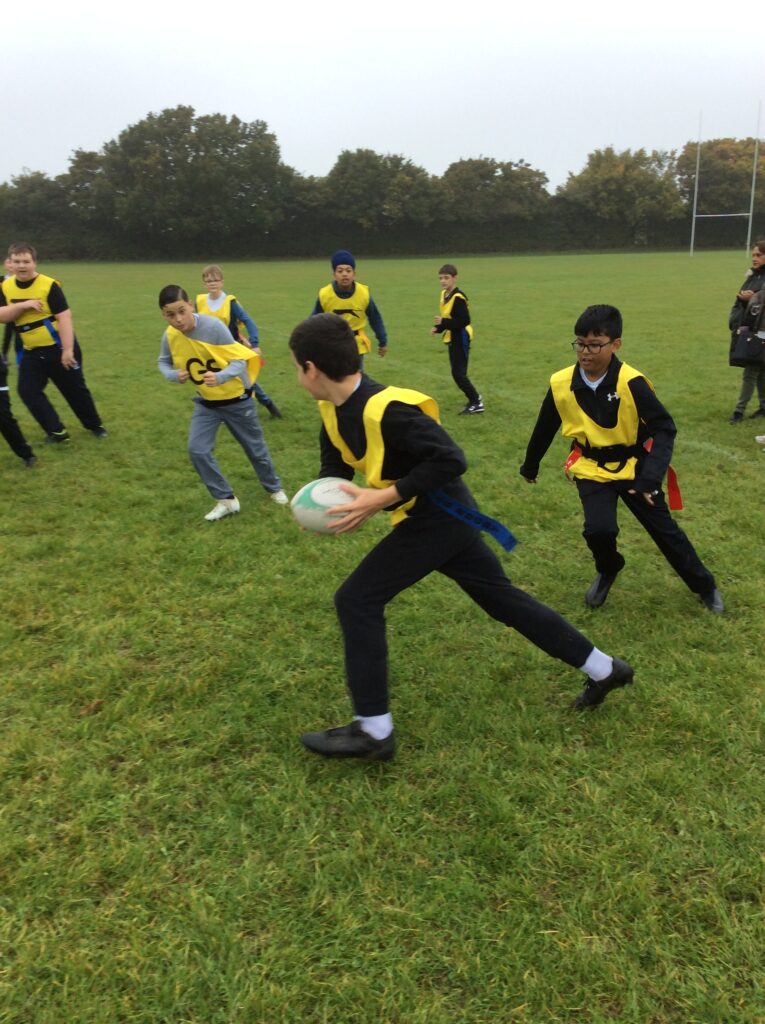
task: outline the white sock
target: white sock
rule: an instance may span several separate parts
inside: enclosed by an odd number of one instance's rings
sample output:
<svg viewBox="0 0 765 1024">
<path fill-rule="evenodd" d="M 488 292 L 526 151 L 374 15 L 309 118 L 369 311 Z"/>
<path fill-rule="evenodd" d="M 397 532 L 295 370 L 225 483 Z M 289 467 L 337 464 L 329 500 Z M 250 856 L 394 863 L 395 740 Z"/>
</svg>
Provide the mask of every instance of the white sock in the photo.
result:
<svg viewBox="0 0 765 1024">
<path fill-rule="evenodd" d="M 610 675 L 613 670 L 613 659 L 594 646 L 591 652 L 581 669 L 587 676 L 597 682 L 605 679 Z"/>
<path fill-rule="evenodd" d="M 363 731 L 376 740 L 382 740 L 388 737 L 393 731 L 393 721 L 391 712 L 379 715 L 371 716 L 356 716 L 357 721 L 361 724 Z"/>
</svg>

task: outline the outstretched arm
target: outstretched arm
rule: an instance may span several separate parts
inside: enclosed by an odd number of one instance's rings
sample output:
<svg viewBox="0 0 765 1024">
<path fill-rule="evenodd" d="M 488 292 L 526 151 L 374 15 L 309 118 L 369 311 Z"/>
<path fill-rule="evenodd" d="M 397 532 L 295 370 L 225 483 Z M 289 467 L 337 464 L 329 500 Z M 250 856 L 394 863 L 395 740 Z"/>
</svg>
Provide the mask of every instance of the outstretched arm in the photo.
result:
<svg viewBox="0 0 765 1024">
<path fill-rule="evenodd" d="M 233 301 L 231 305 L 231 310 L 236 321 L 242 323 L 247 332 L 248 338 L 253 348 L 259 348 L 259 334 L 258 327 L 246 311 L 239 302 Z"/>
<path fill-rule="evenodd" d="M 520 474 L 530 483 L 535 483 L 539 472 L 540 463 L 549 448 L 561 425 L 561 420 L 550 389 L 549 389 L 543 401 L 535 426 L 528 444 L 524 461 L 519 470 Z"/>
<path fill-rule="evenodd" d="M 381 314 L 375 304 L 374 300 L 370 297 L 369 305 L 366 311 L 368 320 L 378 342 L 378 350 L 380 355 L 384 356 L 387 351 L 388 341 L 387 332 Z"/>
</svg>

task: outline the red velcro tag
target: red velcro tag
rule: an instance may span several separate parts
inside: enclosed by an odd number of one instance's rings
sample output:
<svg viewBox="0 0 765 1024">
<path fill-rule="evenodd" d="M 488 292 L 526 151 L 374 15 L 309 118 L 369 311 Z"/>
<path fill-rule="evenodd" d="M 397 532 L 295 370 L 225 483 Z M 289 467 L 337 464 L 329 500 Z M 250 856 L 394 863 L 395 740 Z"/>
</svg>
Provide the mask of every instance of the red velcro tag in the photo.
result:
<svg viewBox="0 0 765 1024">
<path fill-rule="evenodd" d="M 578 446 L 574 446 L 564 464 L 563 468 L 566 475 L 569 476 L 569 470 L 582 455 L 582 451 Z"/>
</svg>

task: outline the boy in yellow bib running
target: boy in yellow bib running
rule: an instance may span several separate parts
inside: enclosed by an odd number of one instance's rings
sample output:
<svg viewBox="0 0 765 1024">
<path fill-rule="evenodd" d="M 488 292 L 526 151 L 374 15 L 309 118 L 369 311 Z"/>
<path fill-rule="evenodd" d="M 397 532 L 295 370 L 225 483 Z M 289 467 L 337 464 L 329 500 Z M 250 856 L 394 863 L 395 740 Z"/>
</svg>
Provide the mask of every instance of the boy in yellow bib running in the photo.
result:
<svg viewBox="0 0 765 1024">
<path fill-rule="evenodd" d="M 46 393 L 47 383 L 53 382 L 84 427 L 100 439 L 108 436 L 85 380 L 82 369 L 82 353 L 74 331 L 72 314 L 59 281 L 37 271 L 37 252 L 28 242 L 17 242 L 9 247 L 12 275 L 0 281 L 0 323 L 11 323 L 22 350 L 18 373 L 18 392 L 23 402 L 45 432 L 49 443 L 69 442 L 70 436 Z"/>
<path fill-rule="evenodd" d="M 368 286 L 356 280 L 356 265 L 354 255 L 346 250 L 337 250 L 331 258 L 334 280 L 320 289 L 312 314 L 333 313 L 340 316 L 348 322 L 356 338 L 358 349 L 363 361 L 364 356 L 371 351 L 371 342 L 366 332 L 367 325 L 371 326 L 378 343 L 378 355 L 383 358 L 387 352 L 388 340 L 385 325 Z"/>
<path fill-rule="evenodd" d="M 263 361 L 260 345 L 258 327 L 234 295 L 226 293 L 223 289 L 223 272 L 221 266 L 213 264 L 203 268 L 202 277 L 206 292 L 200 293 L 196 296 L 195 307 L 196 312 L 216 317 L 226 324 L 233 338 L 252 348 Z M 272 399 L 256 380 L 253 385 L 253 394 L 258 403 L 267 409 L 271 417 L 281 419 L 282 414 Z M 242 325 L 247 333 L 245 338 L 241 332 Z"/>
<path fill-rule="evenodd" d="M 303 734 L 302 743 L 311 751 L 324 756 L 390 760 L 395 754 L 393 720 L 389 709 L 385 607 L 396 595 L 435 571 L 452 580 L 491 617 L 521 634 L 549 655 L 583 671 L 587 677 L 583 690 L 574 701 L 576 709 L 600 705 L 610 691 L 633 681 L 631 665 L 601 651 L 557 613 L 510 583 L 499 559 L 480 534 L 500 525 L 480 512 L 462 477 L 467 467 L 464 454 L 438 422 L 438 405 L 428 396 L 409 389 L 383 386 L 361 373 L 360 358 L 351 328 L 334 314 L 312 316 L 294 329 L 289 342 L 299 382 L 318 403 L 322 422 L 320 475 L 344 478 L 353 502 L 327 511 L 340 514 L 334 533 L 353 531 L 379 511 L 388 510 L 393 528 L 365 557 L 336 593 L 335 603 L 344 638 L 346 676 L 356 718 L 347 726 Z M 365 488 L 349 483 L 357 469 L 367 478 Z"/>
<path fill-rule="evenodd" d="M 553 374 L 519 473 L 530 483 L 536 483 L 540 463 L 559 429 L 571 442 L 571 452 L 564 469 L 575 480 L 584 512 L 584 538 L 595 560 L 596 577 L 584 596 L 589 608 L 601 607 L 625 562 L 617 547 L 617 503 L 621 499 L 648 533 L 672 567 L 709 610 L 720 614 L 725 608 L 712 574 L 702 563 L 687 536 L 670 515 L 661 486 L 668 471 L 676 432 L 674 421 L 654 393 L 653 385 L 637 370 L 620 361 L 615 354 L 621 346 L 622 318 L 618 309 L 608 305 L 589 306 L 577 320 L 572 344 L 578 363 Z"/>
<path fill-rule="evenodd" d="M 470 415 L 484 413 L 484 404 L 481 396 L 471 382 L 467 374 L 470 349 L 473 335 L 467 297 L 457 285 L 457 267 L 452 264 L 444 264 L 439 271 L 439 281 L 442 288 L 439 305 L 439 315 L 435 317 L 431 333 L 441 335 L 443 342 L 448 345 L 450 363 L 453 380 L 466 397 L 467 403 L 460 413 Z"/>
<path fill-rule="evenodd" d="M 218 318 L 196 314 L 187 294 L 179 285 L 167 285 L 159 294 L 159 305 L 167 326 L 162 338 L 157 368 L 169 382 L 192 385 L 194 405 L 188 440 L 189 457 L 216 504 L 204 519 L 213 522 L 240 511 L 240 503 L 214 457 L 214 446 L 219 427 L 224 423 L 242 448 L 263 487 L 276 504 L 286 505 L 288 501 L 268 450 L 251 395 L 251 387 L 260 366 L 260 359 L 252 350 L 233 340 L 228 330 Z"/>
</svg>

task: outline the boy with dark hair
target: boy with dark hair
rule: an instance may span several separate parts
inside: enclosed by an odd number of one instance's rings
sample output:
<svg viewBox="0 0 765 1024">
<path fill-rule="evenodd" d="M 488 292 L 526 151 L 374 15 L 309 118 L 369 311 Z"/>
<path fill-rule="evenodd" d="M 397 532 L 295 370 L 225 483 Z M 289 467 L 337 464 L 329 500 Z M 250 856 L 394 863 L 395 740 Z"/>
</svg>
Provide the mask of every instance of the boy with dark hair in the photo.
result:
<svg viewBox="0 0 765 1024">
<path fill-rule="evenodd" d="M 366 333 L 367 322 L 371 326 L 378 342 L 378 356 L 385 357 L 388 344 L 387 333 L 381 315 L 373 300 L 368 286 L 356 281 L 356 265 L 354 256 L 348 250 L 338 250 L 332 255 L 333 281 L 320 289 L 312 314 L 333 313 L 340 316 L 348 322 L 357 340 L 358 351 L 362 357 L 371 351 L 371 342 Z"/>
<path fill-rule="evenodd" d="M 553 374 L 519 472 L 530 483 L 536 483 L 540 463 L 558 430 L 571 439 L 571 452 L 565 464 L 566 473 L 575 480 L 584 512 L 584 538 L 593 555 L 597 575 L 585 595 L 585 603 L 593 609 L 602 605 L 625 562 L 617 547 L 617 502 L 623 501 L 685 583 L 711 612 L 721 613 L 725 608 L 714 578 L 701 561 L 685 533 L 671 517 L 661 487 L 670 462 L 676 431 L 672 418 L 655 395 L 653 386 L 641 372 L 618 360 L 616 353 L 621 346 L 622 318 L 618 309 L 608 305 L 596 305 L 586 308 L 575 324 L 573 346 L 578 363 Z"/>
<path fill-rule="evenodd" d="M 194 409 L 189 431 L 188 448 L 191 461 L 216 503 L 204 519 L 213 522 L 240 511 L 240 503 L 214 457 L 214 444 L 220 424 L 225 424 L 244 451 L 265 490 L 277 504 L 286 505 L 288 500 L 275 469 L 250 394 L 251 384 L 259 369 L 260 359 L 252 350 L 232 340 L 230 333 L 220 319 L 195 313 L 187 293 L 179 285 L 168 285 L 159 294 L 159 306 L 168 326 L 162 337 L 158 368 L 168 381 L 182 384 L 190 381 L 195 386 Z"/>
<path fill-rule="evenodd" d="M 599 705 L 610 691 L 633 681 L 632 666 L 600 651 L 561 616 L 511 584 L 498 559 L 483 540 L 474 522 L 489 520 L 477 511 L 475 500 L 462 479 L 466 466 L 464 454 L 440 425 L 435 401 L 416 391 L 382 385 L 361 374 L 360 358 L 350 326 L 336 315 L 314 315 L 296 327 L 289 342 L 300 384 L 318 401 L 322 420 L 320 476 L 336 476 L 351 480 L 356 469 L 365 474 L 368 487 L 343 486 L 354 498 L 349 504 L 328 510 L 328 514 L 341 513 L 333 532 L 342 533 L 356 529 L 381 509 L 389 510 L 394 528 L 365 558 L 334 595 L 344 639 L 346 676 L 356 718 L 348 726 L 304 734 L 300 739 L 310 751 L 326 756 L 388 760 L 394 756 L 395 741 L 388 699 L 385 607 L 395 596 L 435 570 L 452 579 L 493 618 L 514 628 L 548 654 L 584 671 L 588 679 L 573 706 L 583 708 Z M 468 522 L 445 508 L 467 513 Z"/>
<path fill-rule="evenodd" d="M 248 347 L 251 347 L 262 360 L 262 354 L 259 342 L 259 332 L 257 326 L 234 295 L 228 294 L 223 290 L 223 273 L 220 265 L 208 265 L 202 269 L 202 279 L 207 291 L 196 295 L 195 307 L 197 312 L 216 317 L 225 323 L 235 341 L 240 341 Z M 257 401 L 267 409 L 271 417 L 281 419 L 282 415 L 277 406 L 256 380 L 253 385 L 253 394 Z M 243 338 L 240 330 L 243 326 L 247 332 L 247 337 Z"/>
<path fill-rule="evenodd" d="M 444 343 L 447 344 L 453 380 L 467 398 L 467 403 L 459 415 L 484 413 L 484 405 L 481 397 L 469 379 L 467 373 L 470 348 L 473 336 L 467 297 L 457 284 L 457 267 L 452 264 L 444 264 L 439 271 L 439 280 L 442 288 L 440 296 L 439 315 L 434 318 L 434 325 L 431 330 L 432 335 L 440 334 Z"/>
<path fill-rule="evenodd" d="M 54 408 L 45 394 L 45 387 L 52 380 L 84 427 L 100 438 L 107 436 L 82 372 L 82 354 L 74 332 L 71 312 L 59 282 L 37 271 L 37 255 L 33 246 L 24 241 L 10 245 L 8 249 L 13 275 L 0 283 L 0 323 L 13 323 L 16 334 L 24 347 L 19 367 L 18 391 L 23 402 L 46 433 L 48 442 L 68 442 L 70 437 Z"/>
</svg>

